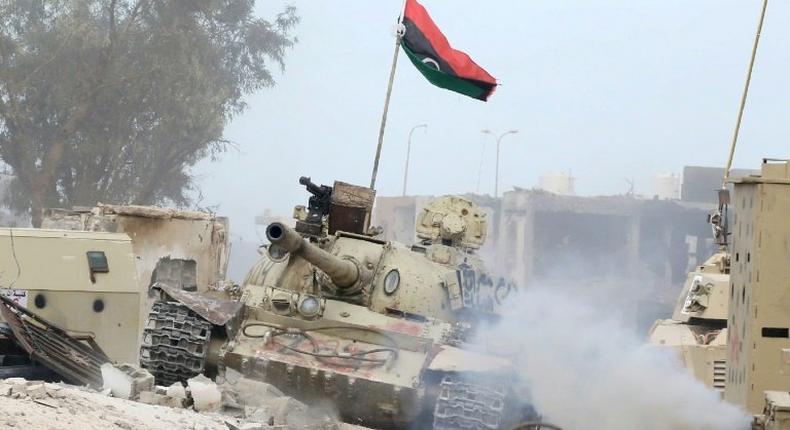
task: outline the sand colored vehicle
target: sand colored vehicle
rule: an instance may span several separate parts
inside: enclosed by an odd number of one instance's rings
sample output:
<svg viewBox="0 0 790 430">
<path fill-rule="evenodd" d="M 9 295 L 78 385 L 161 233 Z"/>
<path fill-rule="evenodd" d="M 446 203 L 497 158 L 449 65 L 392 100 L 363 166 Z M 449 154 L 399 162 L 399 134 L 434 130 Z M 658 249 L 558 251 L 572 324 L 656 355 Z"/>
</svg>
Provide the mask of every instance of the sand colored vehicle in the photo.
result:
<svg viewBox="0 0 790 430">
<path fill-rule="evenodd" d="M 214 374 L 230 367 L 248 377 L 262 380 L 307 403 L 331 402 L 345 420 L 374 428 L 497 429 L 512 428 L 520 419 L 536 419 L 526 394 L 509 385 L 514 373 L 510 361 L 469 343 L 476 324 L 494 318 L 515 291 L 514 286 L 489 274 L 475 252 L 485 241 L 487 229 L 486 214 L 471 202 L 459 197 L 444 197 L 425 207 L 417 222 L 418 244 L 408 245 L 378 239 L 368 223 L 375 193 L 370 189 L 337 182 L 331 187 L 314 185 L 305 177 L 301 181 L 313 195 L 307 207 L 297 206 L 295 229 L 275 221 L 265 231 L 270 243 L 242 283 L 239 300 L 208 298 L 164 284 L 158 285 L 166 299 L 155 304 L 143 336 L 141 362 L 164 384 L 200 373 Z"/>
<path fill-rule="evenodd" d="M 648 340 L 651 344 L 676 350 L 683 363 L 693 374 L 696 378 L 710 387 L 723 392 L 726 384 L 727 324 L 728 312 L 730 268 L 729 258 L 726 248 L 722 248 L 689 274 L 678 299 L 671 319 L 659 320 L 654 323 L 649 333 Z"/>
<path fill-rule="evenodd" d="M 51 229 L 14 229 L 0 229 L 0 245 L 7 251 L 0 258 L 0 273 L 3 283 L 0 294 L 48 321 L 69 331 L 89 336 L 94 339 L 112 361 L 135 362 L 139 345 L 139 331 L 145 314 L 143 293 L 139 288 L 135 258 L 130 237 L 123 233 L 70 231 Z M 0 349 L 7 352 L 13 343 L 11 333 L 0 330 Z M 14 354 L 0 353 L 0 368 Z M 0 329 L 4 319 L 0 318 Z"/>
</svg>

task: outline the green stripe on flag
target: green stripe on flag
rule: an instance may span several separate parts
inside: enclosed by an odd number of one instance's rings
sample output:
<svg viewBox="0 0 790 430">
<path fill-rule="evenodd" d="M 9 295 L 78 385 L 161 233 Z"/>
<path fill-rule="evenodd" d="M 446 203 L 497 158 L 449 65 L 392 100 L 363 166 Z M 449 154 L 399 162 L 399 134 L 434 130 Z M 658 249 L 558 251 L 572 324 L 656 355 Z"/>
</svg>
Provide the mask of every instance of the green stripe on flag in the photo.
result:
<svg viewBox="0 0 790 430">
<path fill-rule="evenodd" d="M 462 78 L 456 76 L 452 76 L 431 67 L 421 61 L 422 60 L 404 44 L 401 44 L 403 50 L 414 65 L 430 83 L 438 87 L 459 93 L 477 99 L 485 101 L 488 90 L 480 87 L 472 81 Z"/>
</svg>

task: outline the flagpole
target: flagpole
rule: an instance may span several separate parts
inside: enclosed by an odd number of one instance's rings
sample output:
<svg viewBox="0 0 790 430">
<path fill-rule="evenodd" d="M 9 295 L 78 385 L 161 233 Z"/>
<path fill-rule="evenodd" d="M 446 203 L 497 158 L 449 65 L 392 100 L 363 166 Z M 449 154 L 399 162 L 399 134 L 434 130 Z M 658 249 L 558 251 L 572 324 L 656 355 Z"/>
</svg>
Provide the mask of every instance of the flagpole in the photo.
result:
<svg viewBox="0 0 790 430">
<path fill-rule="evenodd" d="M 402 6 L 397 25 L 395 46 L 385 99 L 378 138 L 378 142 L 371 177 L 370 188 L 375 190 L 375 185 L 383 141 L 390 100 L 401 42 L 404 32 L 402 22 L 405 11 L 407 0 L 404 0 Z"/>
</svg>

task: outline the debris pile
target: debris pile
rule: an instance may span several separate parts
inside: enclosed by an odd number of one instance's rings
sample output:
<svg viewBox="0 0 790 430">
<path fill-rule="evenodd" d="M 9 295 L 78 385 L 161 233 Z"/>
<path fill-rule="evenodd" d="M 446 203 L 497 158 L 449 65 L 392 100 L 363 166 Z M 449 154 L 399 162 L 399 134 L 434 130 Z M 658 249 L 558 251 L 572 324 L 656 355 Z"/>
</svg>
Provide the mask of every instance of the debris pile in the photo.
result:
<svg viewBox="0 0 790 430">
<path fill-rule="evenodd" d="M 283 428 L 326 430 L 335 430 L 348 427 L 339 425 L 332 411 L 314 407 L 309 408 L 305 404 L 283 394 L 279 389 L 267 383 L 246 378 L 232 369 L 228 368 L 222 377 L 218 379 L 221 383 L 217 386 L 222 397 L 222 405 L 226 413 L 231 413 L 240 418 L 251 422 L 265 424 L 259 427 L 252 425 L 240 428 L 253 430 L 275 428 Z"/>
<path fill-rule="evenodd" d="M 218 384 L 202 375 L 190 379 L 185 386 L 179 382 L 167 387 L 155 386 L 153 378 L 147 371 L 129 365 L 109 366 L 102 368 L 105 384 L 103 391 L 80 387 L 14 378 L 0 380 L 0 428 L 43 430 L 78 429 L 82 430 L 105 429 L 136 429 L 171 430 L 185 428 L 203 430 L 350 430 L 358 427 L 339 423 L 329 412 L 312 408 L 284 394 L 271 385 L 245 378 L 229 368 Z"/>
<path fill-rule="evenodd" d="M 137 399 L 141 392 L 154 390 L 154 377 L 146 370 L 137 368 L 129 364 L 114 365 L 110 363 L 105 363 L 100 367 L 103 383 L 104 394 L 110 394 L 115 397 L 125 399 Z"/>
<path fill-rule="evenodd" d="M 163 406 L 155 406 L 113 397 L 91 389 L 61 384 L 46 383 L 39 381 L 30 381 L 20 378 L 9 378 L 0 381 L 0 428 L 6 429 L 45 430 L 103 430 L 107 429 L 134 430 L 140 429 L 161 430 L 187 429 L 206 430 L 227 430 L 239 424 L 239 420 L 217 414 L 202 414 L 186 409 L 176 409 Z"/>
</svg>

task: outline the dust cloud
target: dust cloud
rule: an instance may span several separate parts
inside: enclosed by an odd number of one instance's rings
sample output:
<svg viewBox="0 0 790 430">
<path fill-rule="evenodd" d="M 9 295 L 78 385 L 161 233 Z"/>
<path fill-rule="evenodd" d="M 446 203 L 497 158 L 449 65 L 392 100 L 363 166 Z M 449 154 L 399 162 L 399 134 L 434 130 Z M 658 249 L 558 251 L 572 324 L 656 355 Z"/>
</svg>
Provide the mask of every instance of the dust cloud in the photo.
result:
<svg viewBox="0 0 790 430">
<path fill-rule="evenodd" d="M 742 410 L 723 401 L 718 393 L 705 387 L 690 375 L 670 351 L 651 346 L 644 342 L 645 334 L 633 330 L 633 325 L 623 318 L 620 307 L 625 305 L 607 291 L 603 297 L 595 287 L 587 288 L 577 284 L 571 288 L 536 286 L 520 291 L 503 320 L 479 332 L 480 340 L 492 347 L 504 348 L 514 354 L 520 379 L 531 393 L 533 404 L 546 421 L 559 425 L 566 430 L 605 430 L 748 429 L 750 420 Z"/>
</svg>

